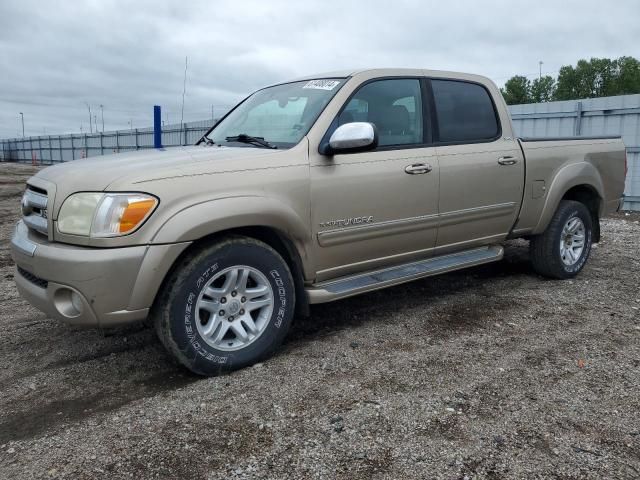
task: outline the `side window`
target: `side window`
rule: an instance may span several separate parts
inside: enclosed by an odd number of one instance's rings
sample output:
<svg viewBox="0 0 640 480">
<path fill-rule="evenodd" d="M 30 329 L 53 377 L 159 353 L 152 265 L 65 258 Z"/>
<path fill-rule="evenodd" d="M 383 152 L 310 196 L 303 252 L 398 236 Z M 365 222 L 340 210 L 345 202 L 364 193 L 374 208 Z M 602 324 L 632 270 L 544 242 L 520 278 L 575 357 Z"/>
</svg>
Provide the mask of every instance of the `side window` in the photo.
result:
<svg viewBox="0 0 640 480">
<path fill-rule="evenodd" d="M 479 85 L 465 82 L 448 80 L 431 80 L 439 129 L 439 142 L 473 142 L 490 140 L 496 137 L 499 132 L 498 122 L 492 101 L 486 89 Z"/>
<path fill-rule="evenodd" d="M 423 143 L 423 131 L 422 102 L 420 84 L 419 79 L 390 79 L 371 82 L 363 86 L 356 92 L 340 115 L 338 121 L 340 125 L 356 121 L 370 122 L 376 125 L 379 136 L 379 146 L 385 146 L 419 144 Z"/>
</svg>

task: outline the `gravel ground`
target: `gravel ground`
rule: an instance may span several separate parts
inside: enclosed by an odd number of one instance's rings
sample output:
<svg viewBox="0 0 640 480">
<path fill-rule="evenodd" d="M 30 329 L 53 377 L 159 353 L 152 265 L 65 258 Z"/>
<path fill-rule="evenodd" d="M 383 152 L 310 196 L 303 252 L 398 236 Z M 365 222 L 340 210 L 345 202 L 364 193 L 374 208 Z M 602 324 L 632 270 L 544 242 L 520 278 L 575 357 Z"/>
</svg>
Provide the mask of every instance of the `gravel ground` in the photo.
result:
<svg viewBox="0 0 640 480">
<path fill-rule="evenodd" d="M 279 355 L 263 364 L 217 378 L 201 379 L 190 375 L 170 361 L 151 330 L 139 326 L 105 332 L 72 328 L 51 320 L 21 300 L 13 284 L 13 266 L 8 251 L 9 238 L 18 215 L 20 197 L 25 179 L 36 170 L 32 167 L 0 164 L 0 478 L 173 478 L 177 479 L 252 478 L 433 478 L 452 479 L 555 478 L 559 479 L 632 478 L 640 477 L 640 242 L 640 216 L 620 214 L 603 222 L 603 240 L 595 249 L 584 271 L 573 281 L 550 281 L 534 275 L 528 266 L 526 241 L 508 243 L 505 261 L 312 308 L 312 317 L 297 321 Z"/>
</svg>

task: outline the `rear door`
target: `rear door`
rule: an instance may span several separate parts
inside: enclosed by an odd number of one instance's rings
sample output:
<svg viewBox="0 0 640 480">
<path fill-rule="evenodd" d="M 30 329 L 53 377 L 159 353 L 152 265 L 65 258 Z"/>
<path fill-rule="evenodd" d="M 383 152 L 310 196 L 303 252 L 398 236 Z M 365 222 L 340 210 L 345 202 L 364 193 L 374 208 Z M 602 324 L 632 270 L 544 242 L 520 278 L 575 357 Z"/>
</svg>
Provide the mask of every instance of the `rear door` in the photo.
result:
<svg viewBox="0 0 640 480">
<path fill-rule="evenodd" d="M 434 135 L 440 170 L 440 189 L 439 200 L 440 226 L 438 231 L 437 252 L 451 251 L 494 242 L 505 237 L 515 223 L 522 196 L 525 168 L 522 153 L 516 141 L 508 136 L 503 138 L 499 115 L 489 92 L 484 85 L 468 81 L 441 79 L 431 79 L 430 90 L 434 122 Z"/>
<path fill-rule="evenodd" d="M 435 246 L 437 232 L 438 174 L 437 158 L 428 138 L 430 134 L 428 117 L 423 101 L 425 84 L 424 79 L 393 77 L 368 81 L 358 87 L 346 102 L 326 134 L 327 139 L 338 125 L 356 121 L 372 122 L 376 125 L 379 135 L 379 145 L 375 150 L 326 156 L 311 152 L 311 199 L 312 231 L 317 240 L 317 280 L 319 281 L 428 256 Z"/>
</svg>

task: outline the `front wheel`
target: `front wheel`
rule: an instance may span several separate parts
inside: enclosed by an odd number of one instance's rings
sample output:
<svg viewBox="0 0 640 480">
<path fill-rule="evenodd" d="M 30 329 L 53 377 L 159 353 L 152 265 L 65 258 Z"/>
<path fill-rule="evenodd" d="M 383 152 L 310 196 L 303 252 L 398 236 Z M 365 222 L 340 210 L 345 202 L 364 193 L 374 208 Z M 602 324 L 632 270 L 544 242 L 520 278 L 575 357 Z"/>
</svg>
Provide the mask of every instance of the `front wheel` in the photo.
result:
<svg viewBox="0 0 640 480">
<path fill-rule="evenodd" d="M 531 238 L 530 246 L 531 260 L 535 271 L 544 276 L 557 279 L 565 279 L 573 277 L 579 273 L 588 259 L 592 244 L 593 226 L 591 214 L 584 204 L 575 201 L 563 200 L 560 204 L 545 232 Z"/>
<path fill-rule="evenodd" d="M 210 375 L 250 365 L 272 354 L 284 338 L 292 321 L 295 304 L 293 280 L 287 264 L 274 249 L 260 241 L 243 237 L 233 237 L 195 251 L 187 255 L 168 280 L 154 310 L 156 330 L 161 341 L 179 362 L 197 374 Z"/>
</svg>

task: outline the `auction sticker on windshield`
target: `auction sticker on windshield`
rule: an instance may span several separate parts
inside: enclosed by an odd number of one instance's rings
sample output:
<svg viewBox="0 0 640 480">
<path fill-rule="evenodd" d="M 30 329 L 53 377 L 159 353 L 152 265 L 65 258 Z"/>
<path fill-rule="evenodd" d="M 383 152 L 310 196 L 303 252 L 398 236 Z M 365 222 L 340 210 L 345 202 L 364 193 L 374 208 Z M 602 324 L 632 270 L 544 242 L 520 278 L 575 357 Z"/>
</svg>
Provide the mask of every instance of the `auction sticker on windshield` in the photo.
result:
<svg viewBox="0 0 640 480">
<path fill-rule="evenodd" d="M 318 80 L 312 80 L 306 83 L 303 88 L 327 90 L 333 90 L 336 86 L 340 84 L 340 81 L 336 80 L 324 80 L 320 79 Z"/>
</svg>

